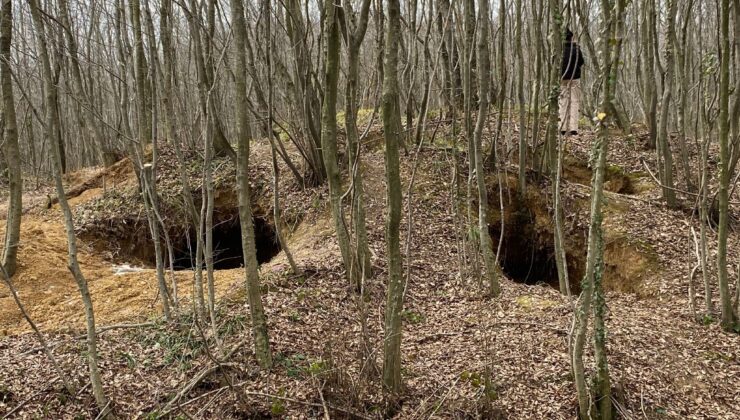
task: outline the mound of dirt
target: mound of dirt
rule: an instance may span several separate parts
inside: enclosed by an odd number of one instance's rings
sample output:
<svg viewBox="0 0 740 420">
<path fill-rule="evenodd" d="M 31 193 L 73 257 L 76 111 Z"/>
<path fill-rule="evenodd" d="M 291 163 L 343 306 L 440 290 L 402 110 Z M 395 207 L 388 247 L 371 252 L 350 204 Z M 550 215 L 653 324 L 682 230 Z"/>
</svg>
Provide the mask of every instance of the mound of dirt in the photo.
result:
<svg viewBox="0 0 740 420">
<path fill-rule="evenodd" d="M 66 176 L 67 181 L 77 183 L 68 188 L 68 199 L 73 209 L 79 249 L 78 257 L 89 284 L 98 324 L 143 320 L 159 311 L 153 250 L 146 217 L 131 162 L 124 159 L 107 168 L 86 169 Z M 82 304 L 73 278 L 67 267 L 67 240 L 58 203 L 47 209 L 41 202 L 22 220 L 19 253 L 19 268 L 13 282 L 31 316 L 44 331 L 79 330 L 84 326 Z M 238 216 L 238 206 L 234 182 L 234 167 L 228 159 L 217 159 L 214 163 L 215 200 L 214 223 L 214 247 L 216 259 L 216 293 L 220 296 L 240 285 L 244 277 Z M 192 263 L 188 253 L 195 234 L 184 213 L 181 195 L 182 189 L 175 154 L 165 147 L 160 155 L 157 183 L 161 209 L 174 245 L 177 282 L 180 296 L 187 303 L 192 290 Z M 282 272 L 289 266 L 277 243 L 272 216 L 271 167 L 269 163 L 269 146 L 255 144 L 252 149 L 255 163 L 250 171 L 259 259 L 267 272 Z M 323 188 L 304 190 L 299 188 L 291 177 L 280 180 L 284 204 L 284 230 L 292 242 L 292 231 L 301 226 L 300 222 L 307 213 L 312 223 L 297 232 L 295 258 L 302 261 L 305 257 L 306 243 L 321 243 L 329 232 L 311 226 L 324 226 L 325 211 L 320 196 L 325 193 Z M 29 329 L 9 294 L 0 288 L 0 335 L 17 334 Z M 186 154 L 190 185 L 200 209 L 202 161 L 193 150 Z M 131 273 L 115 274 L 118 263 L 136 267 Z"/>
</svg>

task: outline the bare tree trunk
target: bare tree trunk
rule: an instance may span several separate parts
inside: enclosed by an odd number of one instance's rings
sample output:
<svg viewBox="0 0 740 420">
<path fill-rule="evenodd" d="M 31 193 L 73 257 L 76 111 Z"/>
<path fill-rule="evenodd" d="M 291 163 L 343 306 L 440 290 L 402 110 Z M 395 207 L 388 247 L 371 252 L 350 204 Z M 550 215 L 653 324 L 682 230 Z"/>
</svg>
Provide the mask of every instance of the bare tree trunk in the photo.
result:
<svg viewBox="0 0 740 420">
<path fill-rule="evenodd" d="M 267 114 L 267 120 L 270 127 L 267 136 L 271 145 L 272 172 L 273 178 L 273 213 L 275 226 L 275 230 L 280 246 L 288 261 L 294 275 L 298 276 L 302 276 L 302 272 L 297 266 L 284 236 L 281 216 L 279 186 L 279 168 L 277 160 L 277 147 L 275 143 L 280 140 L 273 138 L 272 122 L 274 118 L 273 113 L 274 106 L 273 101 L 274 90 L 272 72 L 272 50 L 271 27 L 272 18 L 270 6 L 271 0 L 264 0 L 263 4 L 264 6 L 263 12 L 265 19 L 266 60 L 268 83 Z M 284 159 L 289 166 L 292 166 L 290 159 Z M 293 172 L 297 176 L 298 172 Z M 299 176 L 297 179 L 302 180 Z"/>
<path fill-rule="evenodd" d="M 496 123 L 496 131 L 489 156 L 491 168 L 495 168 L 497 163 L 496 159 L 497 147 L 502 133 L 506 95 L 506 91 L 508 87 L 508 76 L 505 52 L 506 48 L 505 39 L 506 41 L 507 21 L 506 0 L 499 0 L 498 18 L 499 24 L 498 50 L 496 52 L 496 65 L 498 72 L 498 87 L 496 95 L 496 106 L 498 110 L 498 117 Z M 507 136 L 504 150 L 505 155 L 507 159 L 509 155 L 509 140 Z M 480 71 L 481 78 L 488 74 Z"/>
<path fill-rule="evenodd" d="M 166 284 L 164 269 L 164 251 L 160 236 L 160 225 L 156 213 L 157 199 L 154 185 L 155 181 L 154 169 L 152 164 L 144 164 L 141 168 L 141 184 L 142 194 L 153 244 L 154 246 L 156 274 L 160 295 L 162 299 L 163 315 L 168 322 L 171 318 L 170 311 L 170 294 Z"/>
<path fill-rule="evenodd" d="M 712 294 L 711 277 L 709 271 L 709 259 L 707 231 L 710 224 L 709 213 L 708 211 L 710 203 L 709 194 L 710 194 L 709 187 L 710 174 L 708 164 L 709 148 L 711 144 L 710 136 L 711 130 L 708 126 L 706 106 L 707 98 L 703 77 L 700 75 L 699 89 L 697 95 L 699 99 L 698 110 L 698 134 L 700 141 L 700 156 L 701 172 L 700 195 L 698 200 L 699 208 L 700 230 L 700 236 L 701 244 L 700 248 L 702 275 L 703 279 L 705 298 L 706 315 L 711 316 L 714 311 L 714 307 Z"/>
<path fill-rule="evenodd" d="M 463 74 L 464 116 L 463 115 L 465 135 L 468 145 L 468 177 L 466 185 L 467 225 L 468 231 L 466 236 L 469 249 L 470 276 L 480 280 L 480 270 L 478 264 L 478 242 L 472 234 L 474 230 L 469 228 L 474 227 L 473 208 L 474 208 L 472 188 L 475 167 L 473 154 L 475 149 L 472 118 L 473 106 L 473 68 L 475 53 L 475 26 L 476 22 L 475 13 L 475 0 L 463 0 L 464 28 L 463 55 L 464 55 Z M 490 159 L 495 162 L 495 143 L 491 151 Z"/>
<path fill-rule="evenodd" d="M 82 125 L 80 128 L 82 133 L 86 131 L 96 150 L 96 160 L 101 162 L 103 161 L 104 147 L 99 146 L 105 146 L 104 135 L 97 120 L 93 116 L 93 104 L 88 95 L 85 91 L 82 76 L 78 55 L 78 46 L 74 34 L 74 28 L 69 17 L 68 4 L 68 0 L 60 0 L 59 4 L 60 14 L 60 18 L 67 45 L 68 54 L 70 59 L 70 67 L 75 94 L 81 106 L 76 107 L 79 114 L 79 120 Z"/>
<path fill-rule="evenodd" d="M 481 76 L 479 80 L 479 95 L 478 112 L 474 135 L 474 150 L 473 150 L 478 197 L 478 229 L 490 294 L 495 297 L 501 293 L 492 241 L 488 227 L 488 199 L 483 160 L 482 141 L 484 128 L 488 117 L 489 101 L 489 79 L 490 66 L 489 37 L 490 33 L 489 18 L 489 0 L 478 0 L 478 34 L 477 61 Z"/>
<path fill-rule="evenodd" d="M 667 6 L 668 12 L 667 20 L 668 24 L 667 35 L 669 40 L 665 45 L 665 54 L 667 62 L 666 71 L 664 75 L 665 82 L 661 107 L 661 111 L 658 129 L 657 142 L 659 149 L 659 154 L 662 158 L 664 163 L 661 177 L 663 196 L 667 204 L 671 207 L 677 207 L 677 202 L 674 188 L 673 177 L 673 160 L 668 133 L 668 121 L 670 117 L 670 107 L 672 98 L 676 59 L 675 58 L 675 24 L 677 9 L 677 5 L 676 0 L 668 0 Z"/>
<path fill-rule="evenodd" d="M 540 121 L 541 117 L 540 102 L 540 97 L 542 89 L 542 78 L 543 67 L 542 63 L 544 54 L 543 38 L 541 25 L 533 25 L 536 39 L 535 58 L 535 79 L 533 105 L 534 109 L 533 122 L 532 145 L 533 156 L 532 157 L 532 163 L 534 170 L 538 172 L 542 170 L 541 164 L 542 160 L 538 152 L 540 149 Z M 542 21 L 545 8 L 542 0 L 537 0 L 536 4 L 538 12 L 534 14 L 536 21 Z"/>
<path fill-rule="evenodd" d="M 230 0 L 232 28 L 234 35 L 233 55 L 234 69 L 238 148 L 237 161 L 237 177 L 239 209 L 248 298 L 252 321 L 252 327 L 255 343 L 255 354 L 259 365 L 264 369 L 270 369 L 272 365 L 272 357 L 270 349 L 266 316 L 262 305 L 259 275 L 251 207 L 251 201 L 248 174 L 250 130 L 247 103 L 246 69 L 247 65 L 245 53 L 246 29 L 243 0 Z"/>
<path fill-rule="evenodd" d="M 733 309 L 729 285 L 727 265 L 728 214 L 730 176 L 729 169 L 731 157 L 729 153 L 729 111 L 730 55 L 729 25 L 730 15 L 730 0 L 721 0 L 720 45 L 721 49 L 719 99 L 719 128 L 720 166 L 718 199 L 719 203 L 719 215 L 717 260 L 718 278 L 722 319 L 721 324 L 723 329 L 730 331 L 736 329 L 736 316 Z"/>
<path fill-rule="evenodd" d="M 560 126 L 559 119 L 559 100 L 562 76 L 560 63 L 563 53 L 563 18 L 560 11 L 562 6 L 561 0 L 549 0 L 551 49 L 549 78 L 548 121 L 546 143 L 546 153 L 548 157 L 548 165 L 552 181 L 553 204 L 554 238 L 555 259 L 558 275 L 560 293 L 570 296 L 570 288 L 566 255 L 564 247 L 563 230 L 563 212 L 560 191 L 560 183 L 562 167 L 562 147 L 560 143 L 564 140 L 559 137 Z M 568 102 L 567 106 L 574 106 Z"/>
<path fill-rule="evenodd" d="M 368 25 L 370 0 L 363 0 L 358 20 L 354 13 L 350 1 L 345 2 L 344 7 L 345 16 L 350 15 L 350 19 L 345 18 L 345 22 L 356 22 L 356 26 L 346 29 L 348 60 L 347 83 L 345 99 L 345 122 L 350 179 L 350 184 L 353 188 L 351 197 L 352 207 L 351 217 L 353 230 L 356 236 L 356 244 L 355 249 L 356 259 L 363 277 L 368 278 L 372 277 L 372 266 L 367 234 L 364 198 L 363 172 L 360 157 L 359 131 L 357 125 L 357 118 L 359 83 L 360 48 Z"/>
<path fill-rule="evenodd" d="M 89 291 L 87 282 L 80 268 L 77 258 L 77 246 L 72 213 L 66 197 L 62 180 L 61 150 L 58 142 L 53 140 L 60 137 L 60 123 L 57 105 L 58 97 L 57 89 L 58 79 L 58 72 L 54 74 L 51 67 L 46 40 L 46 32 L 41 12 L 37 0 L 29 0 L 30 9 L 35 28 L 37 47 L 41 66 L 41 72 L 43 80 L 43 89 L 45 96 L 45 135 L 51 147 L 55 184 L 60 207 L 63 212 L 68 245 L 68 267 L 77 283 L 85 311 L 87 326 L 87 357 L 92 390 L 99 409 L 103 411 L 107 411 L 108 401 L 104 392 L 100 373 L 98 367 L 97 339 L 93 306 Z"/>
<path fill-rule="evenodd" d="M 203 175 L 202 198 L 201 217 L 203 230 L 197 233 L 200 237 L 205 233 L 205 241 L 204 256 L 206 267 L 208 297 L 207 308 L 213 334 L 218 341 L 215 307 L 214 261 L 213 248 L 213 214 L 214 208 L 213 171 L 212 167 L 213 161 L 213 154 L 212 133 L 207 133 L 205 137 L 204 148 L 204 164 Z M 206 131 L 213 129 L 214 123 L 206 124 Z"/>
<path fill-rule="evenodd" d="M 394 400 L 401 389 L 401 361 L 402 319 L 404 286 L 402 275 L 402 259 L 400 247 L 400 228 L 402 205 L 399 146 L 402 141 L 400 104 L 398 80 L 398 50 L 397 46 L 400 41 L 400 7 L 399 0 L 388 0 L 388 19 L 385 48 L 383 93 L 382 104 L 382 115 L 385 138 L 385 155 L 388 210 L 386 225 L 386 241 L 388 264 L 388 284 L 385 323 L 384 342 L 383 384 Z"/>
<path fill-rule="evenodd" d="M 339 25 L 337 7 L 333 2 L 325 2 L 326 8 L 324 14 L 325 62 L 324 97 L 322 111 L 322 118 L 321 138 L 323 158 L 329 187 L 331 210 L 343 263 L 349 283 L 355 290 L 360 291 L 360 281 L 359 268 L 351 250 L 349 236 L 342 209 L 342 188 L 337 156 L 336 107 L 339 74 L 340 48 Z"/>
<path fill-rule="evenodd" d="M 2 265 L 8 276 L 12 277 L 15 273 L 17 268 L 17 254 L 20 238 L 23 183 L 21 171 L 21 161 L 18 138 L 17 122 L 10 64 L 13 27 L 12 0 L 3 0 L 0 12 L 0 92 L 2 99 L 3 126 L 0 135 L 4 134 L 4 157 L 7 163 L 9 196 L 8 211 L 6 220 L 4 246 Z"/>
<path fill-rule="evenodd" d="M 459 108 L 461 105 L 462 89 L 458 64 L 457 50 L 453 38 L 453 31 L 454 23 L 449 0 L 437 0 L 437 7 L 436 24 L 439 35 L 441 39 L 441 47 L 440 51 L 443 63 L 443 99 L 448 112 L 451 116 L 453 108 Z"/>
<path fill-rule="evenodd" d="M 137 133 L 138 143 L 132 146 L 135 150 L 135 154 L 132 158 L 140 175 L 140 187 L 144 201 L 147 218 L 154 249 L 157 280 L 163 307 L 164 318 L 170 320 L 169 293 L 166 283 L 164 269 L 164 251 L 161 243 L 159 222 L 155 214 L 157 206 L 156 189 L 156 160 L 157 154 L 156 145 L 153 141 L 153 127 L 151 111 L 152 107 L 152 87 L 150 83 L 151 79 L 147 75 L 146 59 L 144 53 L 140 4 L 138 0 L 134 0 L 130 4 L 131 21 L 133 26 L 134 38 L 135 78 L 137 89 L 137 99 L 136 103 L 137 115 Z M 151 163 L 146 163 L 146 147 L 152 145 L 152 158 Z"/>
<path fill-rule="evenodd" d="M 645 109 L 645 117 L 649 135 L 647 146 L 652 149 L 657 148 L 657 98 L 655 74 L 655 58 L 656 51 L 653 51 L 653 47 L 652 36 L 655 23 L 655 9 L 654 0 L 649 0 L 642 6 L 643 14 L 642 18 L 643 22 L 641 36 L 643 45 L 641 49 L 643 56 L 645 62 L 642 75 L 644 84 L 643 95 L 643 101 Z"/>
<path fill-rule="evenodd" d="M 151 106 L 150 86 L 147 81 L 147 63 L 145 55 L 142 31 L 140 4 L 139 0 L 131 0 L 130 5 L 131 22 L 134 36 L 134 66 L 135 80 L 138 100 L 137 113 L 137 123 L 139 135 L 140 147 L 144 153 L 151 142 L 150 135 L 152 131 L 152 125 L 151 116 L 148 112 Z"/>
<path fill-rule="evenodd" d="M 606 117 L 616 118 L 608 113 L 611 108 L 608 104 L 613 101 L 616 79 L 616 66 L 619 61 L 620 44 L 622 33 L 621 28 L 624 9 L 624 0 L 601 0 L 602 21 L 601 50 L 602 63 L 601 75 L 604 85 L 600 107 L 602 111 L 597 113 L 597 136 L 593 150 L 595 166 L 592 178 L 591 209 L 586 266 L 581 288 L 582 292 L 577 302 L 574 315 L 573 330 L 575 335 L 572 347 L 572 365 L 579 406 L 579 417 L 584 420 L 589 419 L 611 420 L 612 416 L 611 392 L 605 343 L 606 337 L 604 316 L 605 312 L 605 303 L 601 282 L 603 274 L 603 253 L 604 249 L 602 225 L 603 215 L 602 211 L 603 187 L 606 169 L 609 135 Z M 586 381 L 583 355 L 592 303 L 595 303 L 594 312 L 594 350 L 597 371 L 592 396 Z"/>
<path fill-rule="evenodd" d="M 527 139 L 528 132 L 527 127 L 526 105 L 524 91 L 524 54 L 522 46 L 522 39 L 524 35 L 523 26 L 524 25 L 523 18 L 525 11 L 522 4 L 522 0 L 516 0 L 516 25 L 514 37 L 517 72 L 516 92 L 519 111 L 519 154 L 518 158 L 519 170 L 518 174 L 519 182 L 519 190 L 522 196 L 526 195 Z"/>
<path fill-rule="evenodd" d="M 312 80 L 314 73 L 311 67 L 310 56 L 307 44 L 307 28 L 301 10 L 299 0 L 287 0 L 283 3 L 286 13 L 286 29 L 291 42 L 292 53 L 295 61 L 295 75 L 296 83 L 293 90 L 294 101 L 299 106 L 305 138 L 309 139 L 307 159 L 311 172 L 307 177 L 307 181 L 313 185 L 318 185 L 324 182 L 326 175 L 322 153 L 321 136 L 320 128 L 317 124 L 318 116 L 321 114 L 319 96 Z"/>
<path fill-rule="evenodd" d="M 681 165 L 685 182 L 686 190 L 690 192 L 695 192 L 694 177 L 691 170 L 687 140 L 687 105 L 689 86 L 689 82 L 686 73 L 688 60 L 692 52 L 687 42 L 687 35 L 688 27 L 693 15 L 693 8 L 694 0 L 689 0 L 685 11 L 681 35 L 682 42 L 679 48 L 676 32 L 672 33 L 673 37 L 670 41 L 674 44 L 674 49 L 679 68 L 677 73 L 678 85 L 678 105 L 677 116 L 679 148 L 681 156 Z"/>
</svg>

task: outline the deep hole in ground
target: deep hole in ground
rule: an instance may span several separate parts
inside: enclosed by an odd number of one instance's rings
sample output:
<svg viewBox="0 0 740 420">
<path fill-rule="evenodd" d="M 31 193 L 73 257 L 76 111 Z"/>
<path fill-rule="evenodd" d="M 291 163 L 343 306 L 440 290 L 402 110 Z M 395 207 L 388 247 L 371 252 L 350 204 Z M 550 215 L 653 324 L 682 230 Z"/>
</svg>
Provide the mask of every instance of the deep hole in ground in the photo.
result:
<svg viewBox="0 0 740 420">
<path fill-rule="evenodd" d="M 546 207 L 536 207 L 545 204 L 531 199 L 523 201 L 512 194 L 512 201 L 504 206 L 503 238 L 501 233 L 502 227 L 500 215 L 494 215 L 496 221 L 489 225 L 489 231 L 496 247 L 501 239 L 501 251 L 499 262 L 502 271 L 513 281 L 529 285 L 545 284 L 559 290 L 559 281 L 555 255 L 553 231 L 548 221 L 538 217 L 538 213 L 547 211 Z M 585 259 L 585 255 L 568 255 L 568 269 L 572 292 L 577 293 Z M 494 212 L 501 213 L 497 202 Z"/>
<path fill-rule="evenodd" d="M 238 215 L 238 209 L 231 207 L 221 207 L 214 210 L 213 240 L 214 269 L 219 270 L 238 268 L 244 265 L 243 251 L 241 239 L 241 228 Z M 155 267 L 156 263 L 154 248 L 145 220 L 139 222 L 141 226 L 137 229 L 129 229 L 130 236 L 121 238 L 104 240 L 88 236 L 87 240 L 91 240 L 98 246 L 105 246 L 113 251 L 113 258 L 127 262 L 137 262 L 149 267 Z M 190 225 L 176 229 L 170 229 L 169 234 L 173 249 L 174 257 L 173 265 L 176 270 L 184 270 L 193 269 L 196 264 L 196 235 L 195 228 Z M 269 218 L 256 214 L 253 218 L 257 259 L 259 264 L 268 262 L 281 251 L 274 226 Z M 169 260 L 165 250 L 165 264 L 168 268 Z M 163 238 L 161 245 L 166 246 Z"/>
<path fill-rule="evenodd" d="M 218 270 L 238 268 L 244 266 L 243 250 L 242 246 L 241 229 L 238 216 L 213 224 L 213 247 L 214 269 Z M 254 229 L 257 259 L 259 264 L 268 262 L 281 251 L 274 227 L 265 218 L 254 217 Z M 195 268 L 196 262 L 195 245 L 196 235 L 195 229 L 191 228 L 187 233 L 180 235 L 173 239 L 174 257 L 174 266 L 176 270 L 183 270 Z M 153 265 L 155 264 L 153 252 L 148 262 Z"/>
<path fill-rule="evenodd" d="M 500 267 L 507 277 L 516 282 L 529 285 L 545 284 L 559 290 L 559 284 L 554 245 L 554 228 L 551 211 L 550 187 L 532 182 L 528 186 L 526 197 L 520 197 L 516 177 L 510 176 L 503 187 L 503 222 L 497 181 L 490 182 L 488 227 L 495 248 L 501 239 Z M 613 234 L 605 226 L 604 267 L 603 284 L 605 289 L 625 293 L 635 293 L 648 296 L 651 292 L 642 288 L 642 278 L 657 268 L 657 256 L 647 243 L 633 241 L 622 235 Z M 571 293 L 580 293 L 580 284 L 584 276 L 587 253 L 587 236 L 588 200 L 574 199 L 564 204 L 568 210 L 582 209 L 571 217 L 584 218 L 583 223 L 569 223 L 564 228 L 564 241 Z"/>
</svg>

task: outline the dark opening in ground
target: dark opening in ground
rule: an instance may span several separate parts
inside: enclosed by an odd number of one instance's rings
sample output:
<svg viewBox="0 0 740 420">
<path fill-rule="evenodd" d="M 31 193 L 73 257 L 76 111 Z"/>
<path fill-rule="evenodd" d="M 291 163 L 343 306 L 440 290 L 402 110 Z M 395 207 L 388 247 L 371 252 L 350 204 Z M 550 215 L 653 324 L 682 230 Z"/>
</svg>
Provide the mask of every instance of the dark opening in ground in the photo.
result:
<svg viewBox="0 0 740 420">
<path fill-rule="evenodd" d="M 502 194 L 504 200 L 502 216 L 499 201 L 498 186 L 493 187 L 494 194 L 490 194 L 489 232 L 496 249 L 501 240 L 499 262 L 502 272 L 514 282 L 530 285 L 544 284 L 559 290 L 559 282 L 554 243 L 554 227 L 547 194 L 542 192 L 541 186 L 534 184 L 530 185 L 525 197 L 520 196 L 516 179 L 509 179 L 506 184 L 507 191 Z M 564 238 L 570 288 L 573 293 L 578 293 L 585 262 L 585 236 L 572 231 L 566 232 Z"/>
<path fill-rule="evenodd" d="M 545 284 L 559 290 L 559 282 L 554 243 L 554 229 L 550 197 L 547 190 L 535 183 L 529 184 L 525 198 L 519 194 L 517 179 L 513 176 L 506 179 L 503 207 L 499 202 L 498 186 L 495 181 L 491 182 L 488 223 L 489 232 L 496 247 L 501 239 L 500 267 L 504 274 L 514 282 L 530 285 Z M 643 279 L 657 269 L 657 255 L 649 244 L 632 240 L 621 233 L 611 235 L 605 229 L 603 284 L 605 290 L 649 296 L 651 291 L 643 287 Z M 564 242 L 570 291 L 574 294 L 579 294 L 586 267 L 588 233 L 584 226 L 589 216 L 586 212 L 576 213 L 570 212 L 566 220 L 581 216 L 581 224 L 575 224 L 570 221 L 564 227 Z M 585 207 L 583 202 L 571 200 L 565 208 Z M 612 202 L 612 208 L 616 208 L 616 203 Z"/>
<path fill-rule="evenodd" d="M 214 224 L 213 233 L 213 243 L 214 269 L 218 270 L 238 268 L 244 266 L 243 250 L 241 239 L 241 229 L 238 217 L 234 217 Z M 268 221 L 262 218 L 254 217 L 254 227 L 257 258 L 259 265 L 269 261 L 281 251 L 274 228 Z M 195 230 L 191 229 L 187 234 L 173 240 L 175 257 L 174 262 L 175 269 L 180 270 L 191 269 L 195 267 L 196 261 L 195 255 L 196 241 Z"/>
<path fill-rule="evenodd" d="M 499 260 L 502 271 L 513 281 L 530 285 L 534 285 L 544 283 L 558 289 L 558 275 L 552 238 L 544 240 L 542 232 L 538 232 L 535 228 L 534 217 L 527 207 L 518 206 L 505 216 L 501 252 Z M 501 225 L 500 220 L 490 227 L 490 233 L 496 247 L 501 237 Z"/>
</svg>

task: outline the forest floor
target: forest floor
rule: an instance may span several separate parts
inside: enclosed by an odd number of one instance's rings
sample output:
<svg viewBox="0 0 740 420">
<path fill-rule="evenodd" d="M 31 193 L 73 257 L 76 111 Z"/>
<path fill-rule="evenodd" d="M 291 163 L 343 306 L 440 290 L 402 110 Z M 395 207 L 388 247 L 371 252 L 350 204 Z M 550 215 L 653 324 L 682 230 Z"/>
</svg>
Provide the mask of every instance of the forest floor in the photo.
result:
<svg viewBox="0 0 740 420">
<path fill-rule="evenodd" d="M 129 164 L 124 160 L 110 168 L 87 169 L 68 177 L 68 190 L 79 194 L 72 198 L 81 248 L 79 258 L 90 285 L 98 326 L 122 326 L 100 332 L 100 363 L 107 395 L 120 418 L 383 418 L 383 400 L 376 369 L 381 365 L 386 270 L 384 152 L 376 144 L 367 144 L 363 156 L 366 208 L 375 277 L 366 281 L 367 297 L 360 299 L 346 285 L 328 211 L 326 187 L 301 190 L 284 168 L 280 187 L 289 234 L 288 244 L 304 274 L 302 277 L 291 274 L 283 251 L 264 261 L 261 270 L 275 368 L 268 373 L 257 370 L 250 344 L 249 312 L 244 299 L 244 271 L 239 266 L 214 272 L 218 300 L 218 344 L 209 328 L 194 328 L 190 311 L 193 270 L 176 271 L 182 314 L 176 323 L 160 322 L 155 271 L 144 249 L 147 241 L 146 220 L 134 190 L 136 182 Z M 525 202 L 516 204 L 515 166 L 505 174 L 489 174 L 490 227 L 496 241 L 502 236 L 501 266 L 504 276 L 500 298 L 492 299 L 483 295 L 479 280 L 459 271 L 460 252 L 451 197 L 452 153 L 444 127 L 437 140 L 422 148 L 415 163 L 414 153 L 401 159 L 405 206 L 409 204 L 408 185 L 416 166 L 410 212 L 404 207 L 402 250 L 408 249 L 403 270 L 411 270 L 405 300 L 403 346 L 404 395 L 397 418 L 574 418 L 577 406 L 566 346 L 574 302 L 553 288 L 551 251 L 546 240 L 551 233 L 548 221 L 551 188 L 548 179 L 536 179 L 531 173 Z M 716 323 L 717 313 L 696 323 L 688 303 L 689 273 L 695 262 L 689 228 L 700 229 L 689 208 L 668 209 L 642 163 L 655 167 L 653 153 L 642 149 L 638 140 L 617 138 L 612 143 L 605 223 L 608 350 L 616 404 L 622 418 L 736 419 L 740 405 L 740 335 L 723 332 Z M 32 319 L 41 328 L 68 378 L 79 390 L 73 399 L 65 395 L 60 382 L 5 287 L 0 288 L 0 414 L 18 418 L 96 418 L 97 410 L 88 386 L 80 295 L 66 267 L 66 240 L 58 206 L 50 205 L 46 190 L 26 193 L 19 259 L 20 265 L 13 282 Z M 568 258 L 575 276 L 586 252 L 583 242 L 588 219 L 590 133 L 568 140 L 564 186 Z M 253 149 L 252 178 L 256 217 L 270 225 L 269 146 L 258 142 Z M 233 167 L 219 160 L 216 172 L 218 219 L 225 243 L 233 232 Z M 166 207 L 180 196 L 171 156 L 164 155 L 158 186 L 169 222 L 183 224 L 176 206 Z M 740 233 L 733 231 L 730 238 L 730 262 L 740 260 Z M 698 312 L 704 314 L 703 287 L 700 274 L 694 278 Z M 199 167 L 192 163 L 191 178 L 197 196 Z M 406 248 L 410 213 L 413 242 Z M 188 230 L 172 228 L 173 241 Z M 197 383 L 192 382 L 201 372 L 211 372 Z M 122 263 L 136 269 L 120 274 Z M 220 354 L 232 353 L 228 360 L 218 361 Z M 709 230 L 710 249 L 717 237 Z M 739 277 L 732 263 L 732 279 Z"/>
</svg>

